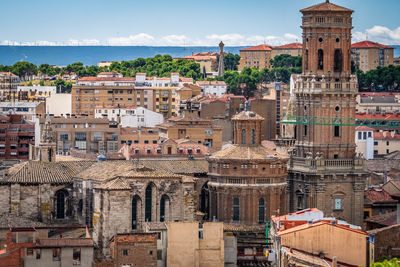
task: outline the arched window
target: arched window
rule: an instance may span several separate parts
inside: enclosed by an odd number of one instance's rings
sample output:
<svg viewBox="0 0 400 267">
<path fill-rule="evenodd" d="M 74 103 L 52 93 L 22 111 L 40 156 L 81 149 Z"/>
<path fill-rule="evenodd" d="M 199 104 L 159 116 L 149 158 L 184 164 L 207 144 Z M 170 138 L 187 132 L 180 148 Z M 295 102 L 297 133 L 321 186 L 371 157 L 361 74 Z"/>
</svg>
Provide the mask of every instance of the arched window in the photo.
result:
<svg viewBox="0 0 400 267">
<path fill-rule="evenodd" d="M 255 143 L 255 129 L 252 129 L 251 132 L 251 141 L 254 146 Z"/>
<path fill-rule="evenodd" d="M 306 49 L 305 54 L 305 70 L 308 70 L 309 54 L 309 53 L 308 49 Z"/>
<path fill-rule="evenodd" d="M 132 200 L 132 230 L 138 229 L 137 228 L 137 200 L 138 199 L 134 198 Z"/>
<path fill-rule="evenodd" d="M 160 203 L 160 222 L 162 222 L 167 221 L 165 222 L 171 221 L 171 214 L 170 199 L 167 195 L 163 195 L 161 198 Z"/>
<path fill-rule="evenodd" d="M 56 217 L 57 219 L 61 219 L 65 218 L 65 199 L 67 195 L 66 191 L 60 190 L 58 192 L 57 190 L 55 197 L 56 195 Z"/>
<path fill-rule="evenodd" d="M 323 70 L 324 68 L 324 53 L 322 49 L 319 49 L 318 52 L 318 70 Z"/>
<path fill-rule="evenodd" d="M 234 199 L 233 197 L 233 221 L 239 221 L 240 219 L 240 203 L 239 198 L 235 197 Z"/>
<path fill-rule="evenodd" d="M 341 72 L 342 70 L 342 64 L 343 60 L 342 57 L 342 53 L 341 49 L 335 49 L 334 56 L 334 71 L 337 72 Z"/>
<path fill-rule="evenodd" d="M 160 207 L 160 222 L 164 222 L 165 220 L 165 198 L 163 198 L 165 197 L 161 198 Z"/>
<path fill-rule="evenodd" d="M 259 200 L 259 207 L 258 205 L 259 213 L 259 223 L 264 223 L 265 219 L 265 205 L 264 200 L 265 199 L 261 198 Z"/>
<path fill-rule="evenodd" d="M 150 222 L 152 219 L 152 186 L 149 184 L 146 189 L 145 196 L 145 220 L 146 222 Z"/>
<path fill-rule="evenodd" d="M 242 144 L 246 144 L 246 131 L 244 128 L 242 131 Z"/>
<path fill-rule="evenodd" d="M 81 198 L 78 202 L 77 213 L 78 211 L 78 216 L 82 217 L 80 216 L 82 216 L 83 208 L 83 201 Z"/>
</svg>

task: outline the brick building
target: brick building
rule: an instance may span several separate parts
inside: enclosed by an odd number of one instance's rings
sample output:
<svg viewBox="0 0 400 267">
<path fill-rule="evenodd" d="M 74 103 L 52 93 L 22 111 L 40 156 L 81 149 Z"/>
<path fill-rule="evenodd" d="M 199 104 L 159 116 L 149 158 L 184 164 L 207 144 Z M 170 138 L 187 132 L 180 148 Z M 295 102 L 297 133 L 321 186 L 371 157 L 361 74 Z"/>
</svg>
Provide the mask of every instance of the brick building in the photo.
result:
<svg viewBox="0 0 400 267">
<path fill-rule="evenodd" d="M 94 118 L 70 116 L 63 116 L 59 117 L 50 117 L 52 128 L 55 134 L 55 142 L 57 146 L 56 151 L 57 154 L 69 154 L 72 149 L 85 153 L 117 152 L 120 148 L 118 140 L 119 140 L 120 129 L 117 122 L 110 121 L 106 118 Z M 44 129 L 46 118 L 41 118 L 37 120 L 36 125 L 37 126 L 35 139 L 37 148 L 41 141 L 41 137 Z"/>
<path fill-rule="evenodd" d="M 157 258 L 158 254 L 157 245 L 157 241 L 158 233 L 127 233 L 125 234 L 115 234 L 112 238 L 110 242 L 110 255 L 113 262 L 113 266 L 121 266 L 128 265 L 148 267 L 157 267 Z"/>
<path fill-rule="evenodd" d="M 363 41 L 361 42 L 355 43 L 351 45 L 351 57 L 355 64 L 357 68 L 365 72 L 371 70 L 375 69 L 379 66 L 384 67 L 391 65 L 393 65 L 394 57 L 394 48 L 389 46 L 370 41 Z"/>
<path fill-rule="evenodd" d="M 16 159 L 27 160 L 29 157 L 29 145 L 34 145 L 35 141 L 35 127 L 34 123 L 26 121 L 25 120 L 22 115 L 12 115 L 0 114 L 0 118 L 1 122 L 0 127 L 0 160 L 11 159 Z"/>
<path fill-rule="evenodd" d="M 302 43 L 293 43 L 275 47 L 273 46 L 264 44 L 246 48 L 240 50 L 240 62 L 238 68 L 239 71 L 243 70 L 244 67 L 251 67 L 249 68 L 255 67 L 260 70 L 264 68 L 272 69 L 272 66 L 270 61 L 276 56 L 283 54 L 287 54 L 293 56 L 301 56 L 302 47 Z"/>
<path fill-rule="evenodd" d="M 286 175 L 287 177 L 286 164 L 288 159 L 276 152 L 268 149 L 261 145 L 261 123 L 264 119 L 257 114 L 251 111 L 243 111 L 232 118 L 234 131 L 234 144 L 213 154 L 208 158 L 209 166 L 209 181 L 207 185 L 210 193 L 209 200 L 210 198 L 209 207 L 206 201 L 202 210 L 209 214 L 209 218 L 214 218 L 224 222 L 232 222 L 240 224 L 254 224 L 263 223 L 270 219 L 271 215 L 276 215 L 286 212 Z"/>
<path fill-rule="evenodd" d="M 8 101 L 13 98 L 15 99 L 15 97 L 11 97 L 17 95 L 17 88 L 20 82 L 20 78 L 16 75 L 10 72 L 0 72 L 0 97 L 1 101 Z"/>
<path fill-rule="evenodd" d="M 366 173 L 363 169 L 363 160 L 355 155 L 355 128 L 338 125 L 320 125 L 304 123 L 296 125 L 296 142 L 295 147 L 291 152 L 291 157 L 288 180 L 289 206 L 290 211 L 300 210 L 306 208 L 315 207 L 332 216 L 343 219 L 355 225 L 362 225 L 364 200 L 365 177 Z M 303 74 L 296 77 L 296 87 L 294 91 L 296 98 L 296 116 L 355 118 L 355 102 L 358 91 L 356 76 L 351 75 L 351 59 L 350 50 L 351 46 L 352 10 L 333 4 L 328 1 L 301 10 L 302 14 L 303 44 Z"/>
<path fill-rule="evenodd" d="M 94 116 L 96 106 L 141 106 L 148 109 L 163 114 L 166 118 L 178 113 L 177 108 L 179 104 L 179 100 L 187 95 L 191 97 L 196 94 L 200 94 L 201 88 L 197 86 L 194 87 L 192 78 L 179 77 L 179 73 L 171 73 L 171 77 L 164 77 L 160 78 L 154 77 L 146 77 L 146 73 L 137 73 L 135 77 L 125 77 L 105 75 L 101 75 L 97 77 L 81 77 L 72 88 L 72 114 L 86 114 L 92 117 Z"/>
</svg>

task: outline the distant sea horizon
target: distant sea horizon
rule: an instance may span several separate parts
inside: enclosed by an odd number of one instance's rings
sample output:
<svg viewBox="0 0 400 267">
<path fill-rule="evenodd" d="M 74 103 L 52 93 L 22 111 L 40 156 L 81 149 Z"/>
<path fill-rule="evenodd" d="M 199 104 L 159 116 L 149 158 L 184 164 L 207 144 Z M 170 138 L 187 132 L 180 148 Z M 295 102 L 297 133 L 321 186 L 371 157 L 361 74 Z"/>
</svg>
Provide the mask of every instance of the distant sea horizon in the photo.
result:
<svg viewBox="0 0 400 267">
<path fill-rule="evenodd" d="M 12 65 L 19 61 L 27 61 L 37 65 L 46 63 L 51 65 L 64 66 L 77 62 L 81 62 L 85 65 L 96 65 L 102 61 L 124 61 L 133 60 L 141 57 L 145 58 L 154 56 L 158 54 L 164 55 L 168 54 L 174 58 L 188 56 L 193 53 L 206 52 L 219 52 L 219 46 L 128 46 L 14 46 L 0 45 L 0 65 Z M 250 46 L 225 46 L 223 51 L 238 54 L 239 50 Z M 400 57 L 400 45 L 393 45 L 395 57 Z"/>
<path fill-rule="evenodd" d="M 164 55 L 168 54 L 174 58 L 188 56 L 193 53 L 204 52 L 219 52 L 219 47 L 215 46 L 130 46 L 3 46 L 0 46 L 0 65 L 12 65 L 19 61 L 27 61 L 37 65 L 46 63 L 51 65 L 64 66 L 77 62 L 81 62 L 85 65 L 96 65 L 102 61 L 124 61 L 133 60 L 141 57 L 145 58 L 149 57 L 153 57 L 158 54 Z M 238 54 L 239 50 L 248 46 L 236 46 L 232 47 L 226 46 L 223 51 Z"/>
</svg>

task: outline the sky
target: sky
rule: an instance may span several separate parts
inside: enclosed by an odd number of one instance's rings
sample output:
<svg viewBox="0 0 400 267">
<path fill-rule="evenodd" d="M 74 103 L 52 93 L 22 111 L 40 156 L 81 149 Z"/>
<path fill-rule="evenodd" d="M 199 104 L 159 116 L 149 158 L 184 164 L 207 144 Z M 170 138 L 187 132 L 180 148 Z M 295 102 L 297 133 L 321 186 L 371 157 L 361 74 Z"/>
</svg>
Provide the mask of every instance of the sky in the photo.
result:
<svg viewBox="0 0 400 267">
<path fill-rule="evenodd" d="M 13 0 L 1 2 L 0 31 L 0 45 L 138 45 L 161 46 L 216 46 L 221 40 L 228 46 L 241 46 L 263 44 L 279 45 L 301 40 L 301 16 L 300 9 L 325 1 L 325 0 L 167 0 L 31 0 Z M 369 40 L 391 45 L 400 44 L 400 22 L 397 18 L 400 10 L 400 0 L 330 0 L 332 2 L 354 10 L 353 19 L 353 42 L 365 40 Z"/>
</svg>

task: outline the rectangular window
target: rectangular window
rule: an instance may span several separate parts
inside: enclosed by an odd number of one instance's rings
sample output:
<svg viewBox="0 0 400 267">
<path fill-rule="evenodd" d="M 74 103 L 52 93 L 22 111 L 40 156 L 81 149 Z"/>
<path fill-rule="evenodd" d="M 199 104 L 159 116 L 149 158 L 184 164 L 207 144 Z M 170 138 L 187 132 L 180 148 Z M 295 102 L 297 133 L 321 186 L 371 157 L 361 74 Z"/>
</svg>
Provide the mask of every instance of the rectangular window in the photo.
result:
<svg viewBox="0 0 400 267">
<path fill-rule="evenodd" d="M 362 132 L 358 132 L 358 139 L 361 140 L 362 138 Z"/>
<path fill-rule="evenodd" d="M 374 150 L 374 155 L 378 155 L 378 150 Z"/>
<path fill-rule="evenodd" d="M 33 248 L 27 248 L 26 251 L 26 255 L 29 256 L 33 256 Z"/>
<path fill-rule="evenodd" d="M 363 132 L 363 139 L 366 140 L 367 138 L 367 132 Z"/>
<path fill-rule="evenodd" d="M 81 249 L 79 248 L 74 248 L 73 251 L 73 265 L 80 265 L 81 263 Z"/>
<path fill-rule="evenodd" d="M 390 152 L 388 148 L 386 151 L 386 154 L 389 154 Z"/>
<path fill-rule="evenodd" d="M 128 256 L 128 251 L 129 250 L 125 249 L 123 251 L 123 256 Z"/>
<path fill-rule="evenodd" d="M 341 203 L 342 205 L 341 201 L 343 201 L 339 198 L 336 198 L 335 201 L 335 210 L 341 210 L 342 208 L 342 206 Z"/>
<path fill-rule="evenodd" d="M 240 219 L 240 203 L 239 198 L 235 197 L 233 200 L 233 221 L 239 221 Z"/>
<path fill-rule="evenodd" d="M 378 145 L 378 141 L 374 141 L 374 146 L 377 146 Z"/>
<path fill-rule="evenodd" d="M 307 135 L 308 126 L 306 125 L 304 125 L 304 136 L 308 136 Z"/>
<path fill-rule="evenodd" d="M 386 141 L 386 145 L 389 146 L 389 141 Z"/>
<path fill-rule="evenodd" d="M 340 126 L 334 126 L 334 137 L 339 137 L 340 135 Z"/>
<path fill-rule="evenodd" d="M 372 132 L 368 132 L 368 138 L 371 138 L 372 136 Z"/>
<path fill-rule="evenodd" d="M 53 261 L 60 261 L 61 259 L 61 248 L 53 248 Z"/>
<path fill-rule="evenodd" d="M 41 249 L 36 249 L 36 259 L 40 259 L 41 257 Z"/>
</svg>

